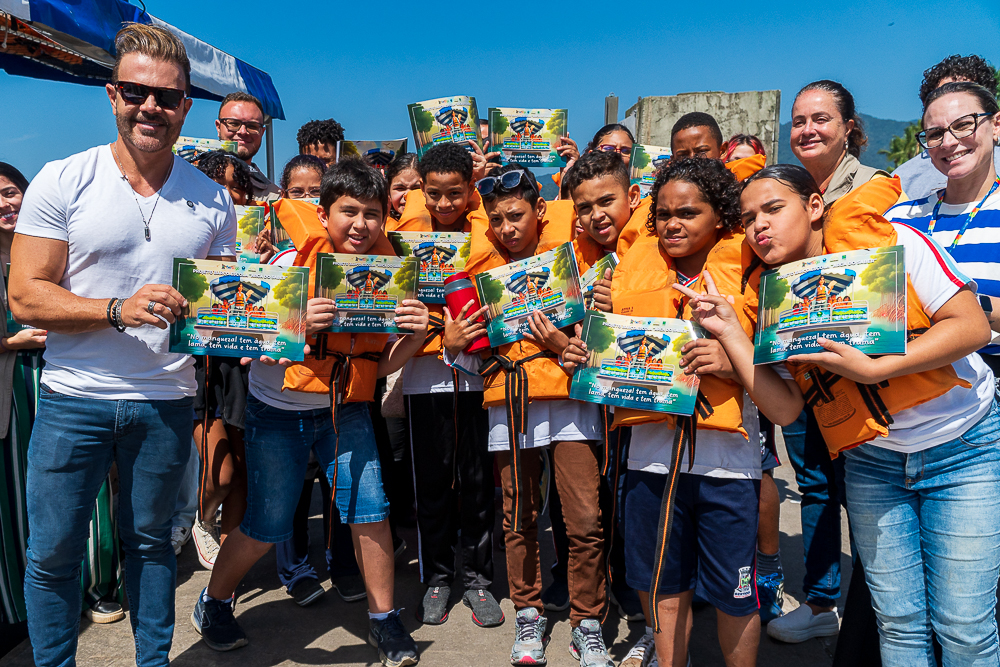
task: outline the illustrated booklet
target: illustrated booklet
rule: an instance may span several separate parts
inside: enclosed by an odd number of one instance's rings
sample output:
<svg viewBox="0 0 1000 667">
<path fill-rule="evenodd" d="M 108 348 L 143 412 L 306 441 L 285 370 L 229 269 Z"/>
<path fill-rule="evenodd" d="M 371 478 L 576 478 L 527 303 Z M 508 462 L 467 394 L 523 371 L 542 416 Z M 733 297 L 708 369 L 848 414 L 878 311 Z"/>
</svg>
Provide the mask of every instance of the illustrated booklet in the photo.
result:
<svg viewBox="0 0 1000 667">
<path fill-rule="evenodd" d="M 467 142 L 471 140 L 480 145 L 479 128 L 479 117 L 475 98 L 468 96 L 453 96 L 409 104 L 407 108 L 416 145 L 416 153 L 421 157 L 432 146 L 443 143 L 458 143 L 471 150 Z"/>
<path fill-rule="evenodd" d="M 604 274 L 607 269 L 612 269 L 612 274 L 619 262 L 618 257 L 616 253 L 609 253 L 599 260 L 587 270 L 582 273 L 580 277 L 581 289 L 584 300 L 585 309 L 589 310 L 593 308 L 593 290 L 596 282 L 604 277 Z"/>
<path fill-rule="evenodd" d="M 336 162 L 343 158 L 350 157 L 361 158 L 384 174 L 386 168 L 393 159 L 398 155 L 406 152 L 408 140 L 404 139 L 381 141 L 338 141 L 336 147 Z"/>
<path fill-rule="evenodd" d="M 395 309 L 400 306 L 403 300 L 415 298 L 418 284 L 419 262 L 415 257 L 404 257 L 331 253 L 321 253 L 317 256 L 316 297 L 330 299 L 335 302 L 336 312 L 334 323 L 327 331 L 334 332 L 363 332 L 409 334 L 410 330 L 398 328 L 395 323 Z"/>
<path fill-rule="evenodd" d="M 649 193 L 660 169 L 668 163 L 671 157 L 671 149 L 667 147 L 656 146 L 652 145 L 634 144 L 632 150 L 629 164 L 630 178 L 630 185 L 639 184 L 641 197 L 646 197 Z"/>
<path fill-rule="evenodd" d="M 487 334 L 492 347 L 520 340 L 530 331 L 528 320 L 532 313 L 538 311 L 545 315 L 555 327 L 561 328 L 580 321 L 584 315 L 584 303 L 577 263 L 571 242 L 565 243 L 546 252 L 477 274 L 475 281 L 481 305 L 488 306 Z"/>
<path fill-rule="evenodd" d="M 414 256 L 419 262 L 419 286 L 416 298 L 427 304 L 444 304 L 444 280 L 464 270 L 471 246 L 471 234 L 462 232 L 389 232 L 388 236 L 399 256 Z"/>
<path fill-rule="evenodd" d="M 185 312 L 170 327 L 170 351 L 185 354 L 243 357 L 267 356 L 276 359 L 287 358 L 293 361 L 303 361 L 309 271 L 307 267 L 279 267 L 268 265 L 176 258 L 173 267 L 172 285 L 189 302 Z"/>
<path fill-rule="evenodd" d="M 906 353 L 907 280 L 905 270 L 903 245 L 824 255 L 790 263 L 763 273 L 760 282 L 758 325 L 755 341 L 754 364 L 781 362 L 790 356 L 825 351 L 816 341 L 820 337 L 850 345 L 869 355 Z"/>
<path fill-rule="evenodd" d="M 681 348 L 692 340 L 705 337 L 705 332 L 692 322 L 678 319 L 632 317 L 589 310 L 584 318 L 581 337 L 590 353 L 588 364 L 577 370 L 571 383 L 570 398 L 583 401 L 626 408 L 683 415 L 693 415 L 700 382 L 698 376 L 685 374 L 679 364 L 682 357 Z"/>
<path fill-rule="evenodd" d="M 201 155 L 209 152 L 221 150 L 235 155 L 237 151 L 238 143 L 234 141 L 226 141 L 215 139 L 183 137 L 178 138 L 171 150 L 189 163 L 197 161 Z"/>
<path fill-rule="evenodd" d="M 245 206 L 235 205 L 238 227 L 235 253 L 239 262 L 253 264 L 260 264 L 260 255 L 254 251 L 257 238 L 267 225 L 269 218 L 269 207 L 263 206 Z"/>
<path fill-rule="evenodd" d="M 565 161 L 555 150 L 561 138 L 568 136 L 567 125 L 567 109 L 559 109 L 488 108 L 488 115 L 490 138 L 490 151 L 500 151 L 502 164 L 516 162 L 527 167 L 549 167 L 556 168 L 565 166 Z"/>
</svg>

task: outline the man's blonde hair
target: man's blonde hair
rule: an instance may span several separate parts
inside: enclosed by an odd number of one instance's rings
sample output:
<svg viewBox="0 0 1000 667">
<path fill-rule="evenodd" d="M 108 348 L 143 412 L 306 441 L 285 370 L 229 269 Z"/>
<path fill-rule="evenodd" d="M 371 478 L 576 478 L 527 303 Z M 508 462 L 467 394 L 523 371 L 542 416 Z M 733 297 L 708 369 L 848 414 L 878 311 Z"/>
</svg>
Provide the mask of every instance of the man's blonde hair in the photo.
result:
<svg viewBox="0 0 1000 667">
<path fill-rule="evenodd" d="M 138 53 L 150 58 L 174 63 L 181 68 L 185 76 L 185 91 L 190 94 L 190 76 L 191 66 L 184 46 L 178 37 L 165 28 L 146 24 L 126 23 L 118 32 L 115 39 L 115 62 L 111 77 L 113 83 L 118 83 L 118 71 L 122 58 L 128 53 Z"/>
</svg>

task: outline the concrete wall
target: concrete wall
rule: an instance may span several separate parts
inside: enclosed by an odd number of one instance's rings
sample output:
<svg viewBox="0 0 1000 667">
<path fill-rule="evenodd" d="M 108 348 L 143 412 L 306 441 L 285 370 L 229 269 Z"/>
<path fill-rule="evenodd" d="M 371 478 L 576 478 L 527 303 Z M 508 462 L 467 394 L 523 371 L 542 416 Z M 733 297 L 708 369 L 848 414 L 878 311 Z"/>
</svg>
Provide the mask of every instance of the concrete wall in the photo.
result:
<svg viewBox="0 0 1000 667">
<path fill-rule="evenodd" d="M 760 138 L 768 154 L 768 164 L 772 164 L 777 155 L 779 138 L 780 90 L 734 92 L 702 92 L 641 98 L 625 113 L 627 124 L 635 129 L 635 135 L 639 143 L 666 146 L 670 146 L 670 131 L 674 123 L 685 114 L 695 110 L 711 114 L 718 122 L 722 131 L 724 140 L 737 133 L 753 134 Z"/>
</svg>

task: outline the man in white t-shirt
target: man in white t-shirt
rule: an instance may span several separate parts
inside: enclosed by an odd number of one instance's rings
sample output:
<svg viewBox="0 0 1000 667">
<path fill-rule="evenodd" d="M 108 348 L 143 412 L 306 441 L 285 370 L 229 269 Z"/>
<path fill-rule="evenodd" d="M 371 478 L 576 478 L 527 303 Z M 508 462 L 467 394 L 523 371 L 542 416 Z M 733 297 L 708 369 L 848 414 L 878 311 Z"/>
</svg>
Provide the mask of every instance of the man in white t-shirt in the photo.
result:
<svg viewBox="0 0 1000 667">
<path fill-rule="evenodd" d="M 10 303 L 15 316 L 49 331 L 38 411 L 32 434 L 27 479 L 27 511 L 31 530 L 25 581 L 25 597 L 36 666 L 74 664 L 81 600 L 79 580 L 89 516 L 99 487 L 113 462 L 117 464 L 120 483 L 119 529 L 123 545 L 127 588 L 138 666 L 167 666 L 174 622 L 175 557 L 170 543 L 172 513 L 190 451 L 194 370 L 191 356 L 169 353 L 168 327 L 188 304 L 170 284 L 173 258 L 233 258 L 237 219 L 228 193 L 171 152 L 190 106 L 190 66 L 183 44 L 166 29 L 131 23 L 116 36 L 117 59 L 107 91 L 118 127 L 117 141 L 45 165 L 26 194 L 12 248 Z"/>
</svg>

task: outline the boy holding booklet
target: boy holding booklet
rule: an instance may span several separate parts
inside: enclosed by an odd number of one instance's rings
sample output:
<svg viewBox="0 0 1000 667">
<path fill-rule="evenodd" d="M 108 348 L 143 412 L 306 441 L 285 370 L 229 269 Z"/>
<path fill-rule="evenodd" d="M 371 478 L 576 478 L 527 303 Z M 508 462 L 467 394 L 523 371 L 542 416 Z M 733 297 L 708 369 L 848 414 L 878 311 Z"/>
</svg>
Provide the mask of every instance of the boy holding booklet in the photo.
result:
<svg viewBox="0 0 1000 667">
<path fill-rule="evenodd" d="M 400 368 L 421 346 L 427 329 L 427 309 L 419 300 L 404 300 L 396 310 L 396 325 L 413 333 L 393 340 L 388 334 L 360 333 L 320 333 L 333 323 L 335 311 L 333 300 L 310 298 L 305 319 L 309 358 L 297 364 L 263 358 L 252 361 L 246 414 L 247 510 L 239 529 L 231 533 L 220 550 L 209 585 L 198 598 L 191 621 L 210 647 L 221 652 L 247 645 L 247 637 L 234 618 L 235 590 L 241 579 L 270 546 L 292 536 L 292 521 L 311 449 L 327 471 L 334 493 L 333 502 L 343 521 L 351 526 L 357 559 L 362 568 L 368 595 L 370 626 L 369 643 L 378 648 L 382 664 L 392 667 L 417 663 L 416 647 L 393 606 L 394 559 L 386 500 L 367 401 L 372 401 L 376 379 Z M 393 255 L 392 247 L 381 230 L 388 207 L 384 177 L 358 160 L 345 160 L 330 168 L 323 177 L 319 208 L 303 201 L 282 200 L 282 221 L 298 250 L 293 265 L 310 267 L 310 291 L 314 290 L 316 259 L 320 252 Z"/>
<path fill-rule="evenodd" d="M 421 622 L 434 625 L 446 622 L 451 586 L 455 578 L 455 548 L 460 545 L 464 570 L 462 577 L 463 603 L 471 608 L 473 621 L 484 628 L 500 625 L 505 620 L 501 608 L 489 590 L 493 577 L 494 485 L 492 455 L 487 448 L 488 418 L 483 406 L 483 378 L 455 371 L 442 361 L 442 350 L 445 346 L 460 355 L 470 337 L 482 332 L 482 325 L 473 323 L 485 310 L 470 312 L 471 303 L 457 313 L 449 313 L 444 306 L 430 304 L 430 327 L 423 345 L 406 365 L 402 378 L 409 419 L 417 512 L 420 577 L 427 588 L 416 613 Z M 403 232 L 472 232 L 473 224 L 486 225 L 480 199 L 473 186 L 473 160 L 467 149 L 454 143 L 431 147 L 417 165 L 422 182 L 421 192 L 411 191 L 399 222 L 389 219 L 389 230 Z M 478 367 L 478 358 L 464 365 Z"/>
<path fill-rule="evenodd" d="M 628 583 L 639 592 L 647 613 L 647 631 L 625 659 L 648 664 L 653 645 L 660 665 L 685 665 L 687 658 L 687 636 L 691 621 L 691 602 L 695 591 L 717 609 L 719 640 L 727 666 L 755 665 L 759 634 L 758 604 L 753 579 L 760 481 L 760 462 L 757 409 L 733 373 L 719 341 L 701 338 L 682 346 L 682 372 L 701 376 L 697 410 L 693 417 L 615 408 L 615 424 L 632 425 L 623 522 Z M 637 317 L 690 318 L 682 295 L 672 289 L 673 283 L 696 284 L 711 253 L 727 253 L 738 261 L 742 235 L 732 234 L 739 224 L 738 182 L 719 160 L 690 158 L 675 160 L 659 172 L 652 189 L 645 236 L 635 243 L 613 273 L 611 296 L 613 313 Z M 563 356 L 571 363 L 586 363 L 577 338 Z M 753 321 L 741 316 L 740 325 L 752 332 Z"/>
<path fill-rule="evenodd" d="M 504 494 L 504 522 L 508 575 L 512 600 L 517 612 L 511 664 L 544 664 L 547 639 L 542 601 L 537 528 L 541 447 L 549 446 L 556 486 L 560 489 L 569 539 L 569 576 L 572 634 L 570 650 L 583 667 L 611 667 L 599 620 L 606 602 L 602 528 L 598 501 L 599 469 L 595 444 L 602 436 L 599 406 L 568 399 L 570 376 L 563 371 L 561 355 L 570 338 L 554 327 L 546 316 L 536 312 L 529 319 L 531 333 L 522 340 L 500 346 L 480 369 L 485 378 L 485 403 L 489 412 L 489 447 L 497 453 Z M 490 224 L 474 228 L 470 255 L 466 267 L 470 275 L 537 255 L 571 240 L 573 228 L 571 203 L 567 202 L 546 203 L 539 194 L 533 173 L 513 163 L 476 183 Z"/>
</svg>

